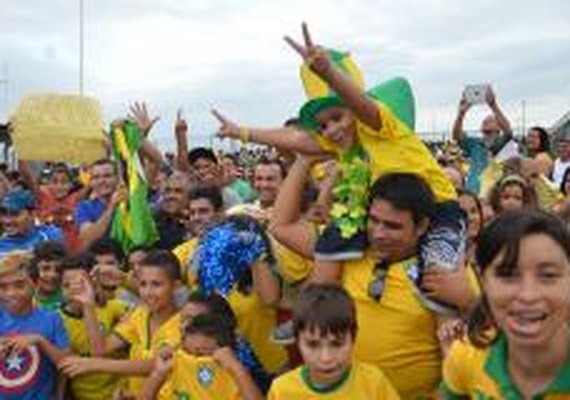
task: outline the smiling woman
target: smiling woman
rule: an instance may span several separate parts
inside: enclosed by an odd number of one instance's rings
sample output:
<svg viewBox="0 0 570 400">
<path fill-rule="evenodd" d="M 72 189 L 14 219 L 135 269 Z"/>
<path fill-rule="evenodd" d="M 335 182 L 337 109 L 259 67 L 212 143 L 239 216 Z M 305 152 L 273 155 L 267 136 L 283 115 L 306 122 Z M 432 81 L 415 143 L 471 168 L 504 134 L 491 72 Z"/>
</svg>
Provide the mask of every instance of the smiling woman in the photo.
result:
<svg viewBox="0 0 570 400">
<path fill-rule="evenodd" d="M 483 231 L 478 245 L 476 257 L 480 269 L 483 285 L 483 301 L 469 323 L 469 337 L 472 343 L 456 342 L 444 364 L 444 382 L 441 389 L 446 398 L 461 398 L 482 395 L 486 398 L 550 398 L 554 395 L 570 398 L 570 339 L 568 323 L 570 307 L 570 235 L 561 222 L 554 217 L 543 212 L 505 213 Z"/>
</svg>

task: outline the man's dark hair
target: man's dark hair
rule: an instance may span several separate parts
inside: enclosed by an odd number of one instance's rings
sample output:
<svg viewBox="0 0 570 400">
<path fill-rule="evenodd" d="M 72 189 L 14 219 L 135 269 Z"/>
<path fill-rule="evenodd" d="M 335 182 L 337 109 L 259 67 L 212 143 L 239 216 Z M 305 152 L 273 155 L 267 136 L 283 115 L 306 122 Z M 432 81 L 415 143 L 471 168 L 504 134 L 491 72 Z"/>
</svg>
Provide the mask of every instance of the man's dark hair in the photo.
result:
<svg viewBox="0 0 570 400">
<path fill-rule="evenodd" d="M 425 218 L 429 218 L 433 216 L 435 208 L 435 198 L 429 186 L 422 178 L 417 175 L 409 173 L 391 173 L 379 177 L 373 184 L 370 190 L 370 205 L 375 200 L 383 200 L 388 202 L 393 207 L 399 210 L 411 212 L 413 220 L 416 225 L 422 222 Z"/>
<path fill-rule="evenodd" d="M 98 166 L 103 166 L 108 165 L 112 166 L 113 170 L 115 174 L 118 174 L 118 167 L 116 162 L 107 158 L 102 158 L 95 161 L 91 164 L 91 168 Z"/>
<path fill-rule="evenodd" d="M 221 193 L 220 189 L 214 186 L 207 186 L 205 187 L 199 186 L 192 189 L 189 193 L 189 201 L 201 199 L 205 199 L 209 201 L 212 205 L 216 211 L 221 211 L 224 205 L 222 193 Z"/>
<path fill-rule="evenodd" d="M 269 158 L 265 156 L 263 156 L 258 162 L 255 168 L 262 165 L 276 165 L 279 167 L 280 173 L 282 179 L 285 179 L 287 175 L 287 170 L 284 164 L 277 158 Z"/>
<path fill-rule="evenodd" d="M 188 152 L 187 157 L 189 164 L 192 165 L 200 159 L 204 158 L 212 161 L 217 164 L 218 160 L 213 150 L 203 147 L 196 147 Z"/>
</svg>

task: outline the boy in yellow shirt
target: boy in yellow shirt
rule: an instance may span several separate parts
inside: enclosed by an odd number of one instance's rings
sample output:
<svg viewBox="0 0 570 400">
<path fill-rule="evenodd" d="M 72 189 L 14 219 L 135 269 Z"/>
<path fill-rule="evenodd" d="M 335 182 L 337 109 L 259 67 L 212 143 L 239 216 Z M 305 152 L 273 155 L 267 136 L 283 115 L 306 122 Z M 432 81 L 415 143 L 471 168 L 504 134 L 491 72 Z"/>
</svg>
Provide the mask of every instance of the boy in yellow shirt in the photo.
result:
<svg viewBox="0 0 570 400">
<path fill-rule="evenodd" d="M 84 308 L 91 308 L 95 314 L 98 327 L 104 334 L 110 332 L 127 310 L 126 305 L 120 301 L 114 300 L 107 301 L 101 296 L 96 296 L 90 282 L 89 273 L 91 266 L 91 260 L 87 257 L 71 257 L 63 260 L 61 265 L 62 271 L 62 290 L 64 304 L 60 312 L 68 335 L 72 352 L 77 355 L 89 357 L 91 353 L 89 338 L 84 317 Z M 79 400 L 94 400 L 104 398 L 111 398 L 118 384 L 118 377 L 110 374 L 99 373 L 76 377 L 71 380 L 69 389 L 74 399 Z"/>
<path fill-rule="evenodd" d="M 294 330 L 298 346 L 304 361 L 304 365 L 279 377 L 273 382 L 268 395 L 268 400 L 323 399 L 353 399 L 386 400 L 399 399 L 397 392 L 377 367 L 353 360 L 353 350 L 357 329 L 355 305 L 348 293 L 341 286 L 330 284 L 311 284 L 300 294 L 294 313 Z"/>
<path fill-rule="evenodd" d="M 161 350 L 153 371 L 147 380 L 141 393 L 140 400 L 168 399 L 198 399 L 205 400 L 228 399 L 261 400 L 263 397 L 247 370 L 237 359 L 231 349 L 234 345 L 235 339 L 234 333 L 223 317 L 212 314 L 201 314 L 192 318 L 183 330 L 181 347 L 175 350 L 169 347 Z"/>
<path fill-rule="evenodd" d="M 455 189 L 428 149 L 414 132 L 415 113 L 412 92 L 408 82 L 401 78 L 390 80 L 365 92 L 362 75 L 347 53 L 325 49 L 314 44 L 304 23 L 303 25 L 304 46 L 287 37 L 286 41 L 300 54 L 304 61 L 301 73 L 306 91 L 310 99 L 301 109 L 299 115 L 301 130 L 293 128 L 257 129 L 241 127 L 214 111 L 221 124 L 218 136 L 234 138 L 307 154 L 328 154 L 339 160 L 340 173 L 333 190 L 335 197 L 331 215 L 333 221 L 320 236 L 315 246 L 314 254 L 317 261 L 313 274 L 313 281 L 324 282 L 339 281 L 342 271 L 340 261 L 363 258 L 366 243 L 364 230 L 368 200 L 368 187 L 381 175 L 398 172 L 415 173 L 428 182 L 438 201 L 438 205 L 425 238 L 420 247 L 419 274 L 414 279 L 418 294 L 427 307 L 445 315 L 450 307 L 428 298 L 420 287 L 423 271 L 436 268 L 446 271 L 457 270 L 464 248 L 464 216 L 457 202 Z"/>
</svg>

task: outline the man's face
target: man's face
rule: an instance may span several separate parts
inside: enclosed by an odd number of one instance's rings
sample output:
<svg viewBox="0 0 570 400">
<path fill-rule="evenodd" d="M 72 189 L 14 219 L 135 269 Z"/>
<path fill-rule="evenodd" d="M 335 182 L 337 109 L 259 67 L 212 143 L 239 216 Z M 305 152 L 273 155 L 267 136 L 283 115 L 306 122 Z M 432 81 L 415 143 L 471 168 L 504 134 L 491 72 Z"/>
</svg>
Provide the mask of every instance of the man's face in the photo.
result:
<svg viewBox="0 0 570 400">
<path fill-rule="evenodd" d="M 501 131 L 498 123 L 496 119 L 492 116 L 487 116 L 483 121 L 481 127 L 481 132 L 483 136 L 483 139 L 487 146 L 492 145 L 499 136 Z"/>
<path fill-rule="evenodd" d="M 283 180 L 280 167 L 276 164 L 260 164 L 255 168 L 254 177 L 254 187 L 257 191 L 260 202 L 263 207 L 269 207 L 273 206 Z"/>
<path fill-rule="evenodd" d="M 560 158 L 564 160 L 566 160 L 570 159 L 570 140 L 560 140 L 558 144 L 558 153 Z"/>
<path fill-rule="evenodd" d="M 197 198 L 199 199 L 190 200 L 189 205 L 189 221 L 191 233 L 195 236 L 199 235 L 207 225 L 214 222 L 218 219 L 219 213 L 215 209 L 209 199 L 205 198 Z"/>
<path fill-rule="evenodd" d="M 218 186 L 218 165 L 213 161 L 207 158 L 200 158 L 192 164 L 192 167 L 200 184 L 211 186 Z"/>
<path fill-rule="evenodd" d="M 118 177 L 112 164 L 104 164 L 100 165 L 96 165 L 91 168 L 91 176 L 90 185 L 95 195 L 100 198 L 109 198 L 117 188 L 118 182 Z"/>
<path fill-rule="evenodd" d="M 8 236 L 24 236 L 29 232 L 33 225 L 33 217 L 31 211 L 24 209 L 15 212 L 5 209 L 1 217 L 2 226 L 4 231 L 4 234 Z"/>
<path fill-rule="evenodd" d="M 188 199 L 188 188 L 185 180 L 181 177 L 172 176 L 167 181 L 164 190 L 164 200 L 162 206 L 163 211 L 170 214 L 178 214 L 186 208 Z"/>
<path fill-rule="evenodd" d="M 368 215 L 367 230 L 368 240 L 371 248 L 378 259 L 388 260 L 393 262 L 405 259 L 415 254 L 420 237 L 425 233 L 428 223 L 427 219 L 418 225 L 414 223 L 412 212 L 407 210 L 401 210 L 393 206 L 388 201 L 380 199 L 375 199 L 370 206 Z"/>
<path fill-rule="evenodd" d="M 16 271 L 0 275 L 0 303 L 2 307 L 12 314 L 23 314 L 27 312 L 31 309 L 32 305 L 34 289 L 34 284 L 26 271 L 22 268 Z"/>
</svg>

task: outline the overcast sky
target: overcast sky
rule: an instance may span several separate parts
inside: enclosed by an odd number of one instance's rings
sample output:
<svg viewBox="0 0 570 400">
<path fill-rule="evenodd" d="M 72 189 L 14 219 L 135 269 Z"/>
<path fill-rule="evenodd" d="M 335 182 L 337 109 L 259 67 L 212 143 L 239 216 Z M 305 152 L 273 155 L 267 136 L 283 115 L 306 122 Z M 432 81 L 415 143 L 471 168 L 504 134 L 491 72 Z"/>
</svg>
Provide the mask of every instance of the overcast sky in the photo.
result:
<svg viewBox="0 0 570 400">
<path fill-rule="evenodd" d="M 449 131 L 463 86 L 469 83 L 491 82 L 496 90 L 500 103 L 515 127 L 523 124 L 523 100 L 526 105 L 526 126 L 537 124 L 549 126 L 570 109 L 570 2 L 566 0 L 519 1 L 413 0 L 283 0 L 279 1 L 209 0 L 84 0 L 85 94 L 99 98 L 107 119 L 124 114 L 129 101 L 145 100 L 162 118 L 153 135 L 163 148 L 172 148 L 171 133 L 177 107 L 182 105 L 195 137 L 193 144 L 206 143 L 218 126 L 208 111 L 213 104 L 238 122 L 271 127 L 296 114 L 304 98 L 298 75 L 299 58 L 282 40 L 283 34 L 300 35 L 300 21 L 307 21 L 316 41 L 327 46 L 349 50 L 361 67 L 370 86 L 397 75 L 408 77 L 414 89 L 417 103 L 417 127 L 419 131 Z M 0 30 L 0 120 L 25 94 L 43 92 L 78 93 L 79 57 L 79 0 L 0 0 L 1 20 Z M 466 122 L 467 128 L 477 128 L 486 110 L 480 107 L 471 112 Z"/>
</svg>

